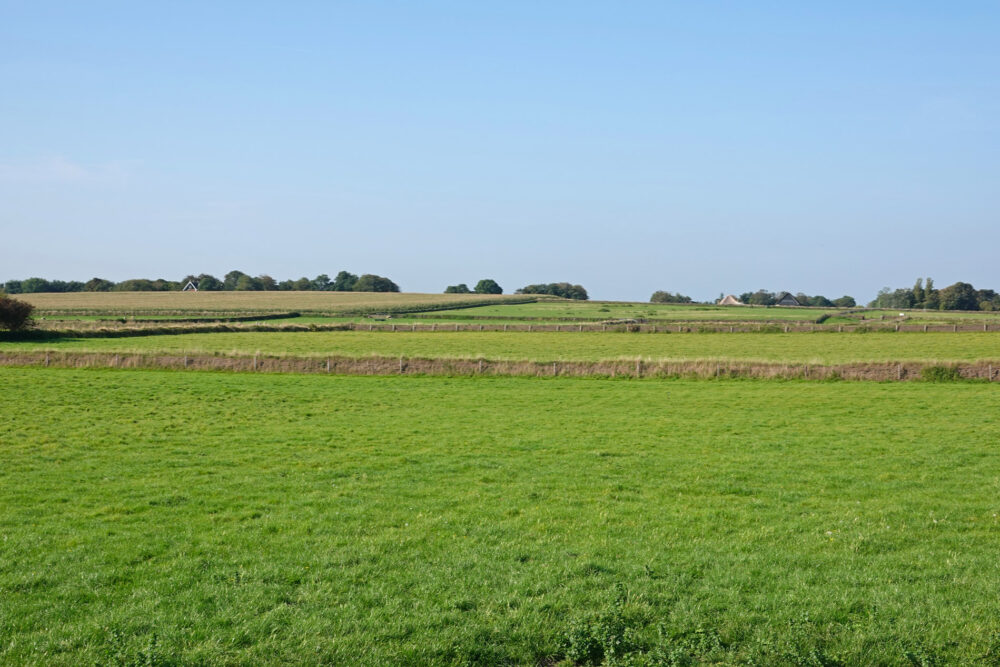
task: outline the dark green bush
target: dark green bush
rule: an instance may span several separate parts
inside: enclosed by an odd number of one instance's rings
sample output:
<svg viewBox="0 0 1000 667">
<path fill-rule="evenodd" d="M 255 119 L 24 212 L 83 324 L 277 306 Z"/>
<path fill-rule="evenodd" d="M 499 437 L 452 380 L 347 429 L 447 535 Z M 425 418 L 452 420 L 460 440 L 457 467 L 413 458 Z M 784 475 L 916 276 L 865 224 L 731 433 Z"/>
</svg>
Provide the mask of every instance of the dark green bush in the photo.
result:
<svg viewBox="0 0 1000 667">
<path fill-rule="evenodd" d="M 928 382 L 954 382 L 962 379 L 959 369 L 955 367 L 943 366 L 938 365 L 934 366 L 928 366 L 921 369 L 921 379 Z"/>
<path fill-rule="evenodd" d="M 11 331 L 16 331 L 28 328 L 32 325 L 32 313 L 35 307 L 30 304 L 10 297 L 4 294 L 0 294 L 0 329 L 5 329 Z"/>
</svg>

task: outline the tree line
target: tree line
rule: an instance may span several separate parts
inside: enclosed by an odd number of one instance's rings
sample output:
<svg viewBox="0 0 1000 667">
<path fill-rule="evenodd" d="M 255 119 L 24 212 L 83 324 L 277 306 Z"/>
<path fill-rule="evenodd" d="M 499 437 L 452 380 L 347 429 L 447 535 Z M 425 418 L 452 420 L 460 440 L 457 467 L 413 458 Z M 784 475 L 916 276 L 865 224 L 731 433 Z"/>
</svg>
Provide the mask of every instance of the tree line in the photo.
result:
<svg viewBox="0 0 1000 667">
<path fill-rule="evenodd" d="M 325 273 L 311 279 L 305 277 L 295 280 L 278 281 L 266 274 L 252 276 L 234 269 L 220 279 L 210 274 L 189 275 L 177 282 L 160 278 L 155 280 L 139 278 L 116 282 L 96 277 L 86 282 L 53 280 L 34 277 L 23 280 L 10 280 L 3 285 L 3 291 L 9 294 L 48 292 L 99 292 L 122 291 L 179 291 L 190 281 L 200 291 L 346 291 L 369 292 L 400 292 L 398 285 L 388 278 L 372 274 L 356 275 L 347 271 L 341 271 L 332 279 Z"/>
<path fill-rule="evenodd" d="M 857 306 L 855 298 L 846 295 L 836 299 L 831 300 L 821 295 L 812 296 L 799 292 L 794 294 L 796 300 L 804 306 L 849 308 Z M 761 289 L 754 292 L 746 292 L 739 295 L 739 300 L 745 304 L 769 306 L 777 304 L 782 295 L 791 292 L 781 292 L 777 293 Z"/>
<path fill-rule="evenodd" d="M 932 278 L 922 279 L 918 278 L 912 288 L 901 288 L 893 290 L 889 287 L 882 288 L 875 299 L 867 305 L 876 308 L 889 308 L 945 310 L 987 311 L 1000 310 L 1000 294 L 991 289 L 975 289 L 970 283 L 958 282 L 941 289 L 935 288 Z"/>
</svg>

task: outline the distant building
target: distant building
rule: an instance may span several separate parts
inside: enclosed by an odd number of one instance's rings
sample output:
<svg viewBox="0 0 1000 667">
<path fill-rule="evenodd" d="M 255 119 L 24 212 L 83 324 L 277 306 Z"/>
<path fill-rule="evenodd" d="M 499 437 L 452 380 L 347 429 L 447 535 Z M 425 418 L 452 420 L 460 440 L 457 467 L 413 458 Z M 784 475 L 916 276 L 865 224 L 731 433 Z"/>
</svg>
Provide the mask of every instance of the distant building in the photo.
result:
<svg viewBox="0 0 1000 667">
<path fill-rule="evenodd" d="M 797 300 L 795 296 L 788 292 L 784 292 L 779 295 L 775 305 L 782 306 L 801 306 L 802 304 Z"/>
<path fill-rule="evenodd" d="M 732 305 L 745 305 L 738 298 L 733 295 L 727 295 L 722 299 L 717 302 L 717 305 L 721 305 L 725 306 Z"/>
<path fill-rule="evenodd" d="M 193 281 L 188 281 L 184 287 L 183 286 L 182 291 L 198 291 L 197 285 L 194 284 Z"/>
</svg>

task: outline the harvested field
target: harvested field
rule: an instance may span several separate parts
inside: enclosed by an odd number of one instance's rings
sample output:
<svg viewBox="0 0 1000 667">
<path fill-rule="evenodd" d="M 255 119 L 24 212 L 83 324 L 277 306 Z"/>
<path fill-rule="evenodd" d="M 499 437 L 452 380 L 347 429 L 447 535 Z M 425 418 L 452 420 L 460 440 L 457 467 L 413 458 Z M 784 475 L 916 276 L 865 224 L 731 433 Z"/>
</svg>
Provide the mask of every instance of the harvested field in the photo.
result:
<svg viewBox="0 0 1000 667">
<path fill-rule="evenodd" d="M 123 354 L 262 355 L 274 357 L 340 356 L 357 358 L 371 356 L 440 359 L 477 359 L 519 361 L 603 361 L 640 358 L 652 362 L 720 361 L 828 365 L 893 362 L 945 363 L 958 362 L 1000 363 L 1000 332 L 980 333 L 891 333 L 657 334 L 582 332 L 533 332 L 457 331 L 399 331 L 341 331 L 239 332 L 143 336 L 124 338 L 96 338 L 8 341 L 0 343 L 0 351 L 72 351 L 115 352 Z"/>
<path fill-rule="evenodd" d="M 190 315 L 202 313 L 284 312 L 289 311 L 333 313 L 382 310 L 386 312 L 416 308 L 445 308 L 471 304 L 531 301 L 536 297 L 503 295 L 332 292 L 280 292 L 208 291 L 202 292 L 115 292 L 39 293 L 16 295 L 20 299 L 28 302 L 44 313 L 128 314 L 133 313 L 182 313 Z"/>
</svg>

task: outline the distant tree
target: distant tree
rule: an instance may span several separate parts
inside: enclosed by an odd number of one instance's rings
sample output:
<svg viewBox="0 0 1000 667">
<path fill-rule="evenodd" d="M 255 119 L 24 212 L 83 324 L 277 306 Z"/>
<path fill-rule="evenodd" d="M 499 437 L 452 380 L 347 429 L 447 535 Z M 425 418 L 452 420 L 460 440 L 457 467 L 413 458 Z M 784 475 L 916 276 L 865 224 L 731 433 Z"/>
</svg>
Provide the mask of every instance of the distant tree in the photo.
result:
<svg viewBox="0 0 1000 667">
<path fill-rule="evenodd" d="M 358 279 L 357 275 L 341 270 L 336 276 L 329 288 L 334 291 L 352 291 Z"/>
<path fill-rule="evenodd" d="M 42 278 L 34 277 L 21 281 L 21 292 L 26 294 L 31 293 L 48 292 L 50 291 L 50 282 Z"/>
<path fill-rule="evenodd" d="M 18 294 L 22 293 L 22 281 L 18 280 L 10 280 L 5 283 L 0 291 L 1 292 L 5 292 L 8 294 Z"/>
<path fill-rule="evenodd" d="M 463 283 L 459 284 L 446 287 L 444 293 L 449 294 L 455 293 L 456 294 L 468 294 L 472 292 L 467 285 Z"/>
<path fill-rule="evenodd" d="M 261 274 L 255 278 L 260 290 L 271 291 L 278 289 L 277 284 L 274 278 L 266 274 Z"/>
<path fill-rule="evenodd" d="M 33 305 L 17 299 L 8 296 L 0 291 L 0 329 L 5 329 L 11 331 L 17 331 L 30 327 L 32 323 L 32 313 L 34 309 Z"/>
<path fill-rule="evenodd" d="M 976 290 L 970 283 L 958 282 L 941 290 L 940 291 L 940 297 L 939 310 L 979 310 L 979 301 Z"/>
<path fill-rule="evenodd" d="M 749 304 L 750 300 L 754 293 L 750 292 L 741 293 L 738 298 L 739 301 L 745 304 Z"/>
<path fill-rule="evenodd" d="M 195 283 L 199 291 L 218 291 L 224 289 L 224 283 L 212 275 L 203 273 L 196 277 Z"/>
<path fill-rule="evenodd" d="M 856 302 L 854 298 L 850 296 L 845 295 L 833 301 L 833 305 L 837 307 L 844 308 L 852 308 L 856 306 Z"/>
<path fill-rule="evenodd" d="M 358 292 L 400 292 L 399 287 L 390 279 L 372 274 L 364 274 L 358 278 L 353 287 L 353 291 Z"/>
<path fill-rule="evenodd" d="M 312 290 L 313 284 L 311 280 L 305 277 L 302 277 L 292 282 L 292 289 L 298 291 L 308 291 Z"/>
<path fill-rule="evenodd" d="M 925 290 L 923 286 L 923 282 L 921 278 L 917 278 L 912 290 L 913 296 L 913 307 L 918 308 L 922 308 L 924 305 L 926 297 Z"/>
<path fill-rule="evenodd" d="M 286 291 L 290 291 L 295 289 L 295 282 L 289 279 L 290 280 L 284 280 L 278 283 L 277 288 L 279 290 Z"/>
<path fill-rule="evenodd" d="M 236 291 L 258 291 L 262 289 L 259 282 L 251 276 L 244 274 L 238 278 L 235 288 Z"/>
<path fill-rule="evenodd" d="M 312 280 L 313 285 L 313 289 L 317 291 L 324 291 L 330 289 L 331 284 L 331 280 L 327 274 L 321 274 Z"/>
<path fill-rule="evenodd" d="M 112 290 L 118 292 L 145 291 L 156 291 L 152 280 L 144 279 L 129 279 L 115 284 Z"/>
<path fill-rule="evenodd" d="M 563 282 L 559 283 L 537 284 L 528 285 L 515 291 L 518 294 L 543 294 L 557 296 L 570 299 L 587 300 L 589 297 L 585 289 L 580 285 L 571 285 L 570 283 Z"/>
<path fill-rule="evenodd" d="M 248 275 L 238 270 L 229 271 L 224 277 L 223 282 L 223 290 L 237 290 L 237 284 L 241 277 Z"/>
<path fill-rule="evenodd" d="M 820 295 L 816 295 L 808 298 L 808 305 L 816 307 L 833 307 L 835 304 L 824 296 Z"/>
<path fill-rule="evenodd" d="M 940 304 L 940 295 L 939 290 L 935 289 L 933 279 L 929 277 L 925 279 L 925 298 L 922 307 L 926 309 L 938 309 Z"/>
<path fill-rule="evenodd" d="M 761 289 L 749 295 L 747 300 L 743 302 L 753 305 L 762 305 L 767 306 L 774 305 L 777 301 L 776 295 L 772 292 Z"/>
<path fill-rule="evenodd" d="M 482 279 L 475 285 L 474 292 L 478 294 L 502 294 L 503 291 L 500 285 L 493 279 Z"/>
<path fill-rule="evenodd" d="M 692 303 L 692 299 L 687 296 L 679 294 L 681 293 L 674 294 L 668 291 L 655 291 L 650 298 L 650 303 Z M 724 297 L 720 297 L 720 300 Z"/>
<path fill-rule="evenodd" d="M 94 277 L 86 282 L 84 285 L 84 291 L 93 292 L 106 292 L 111 291 L 115 284 L 114 282 L 102 278 Z"/>
</svg>

